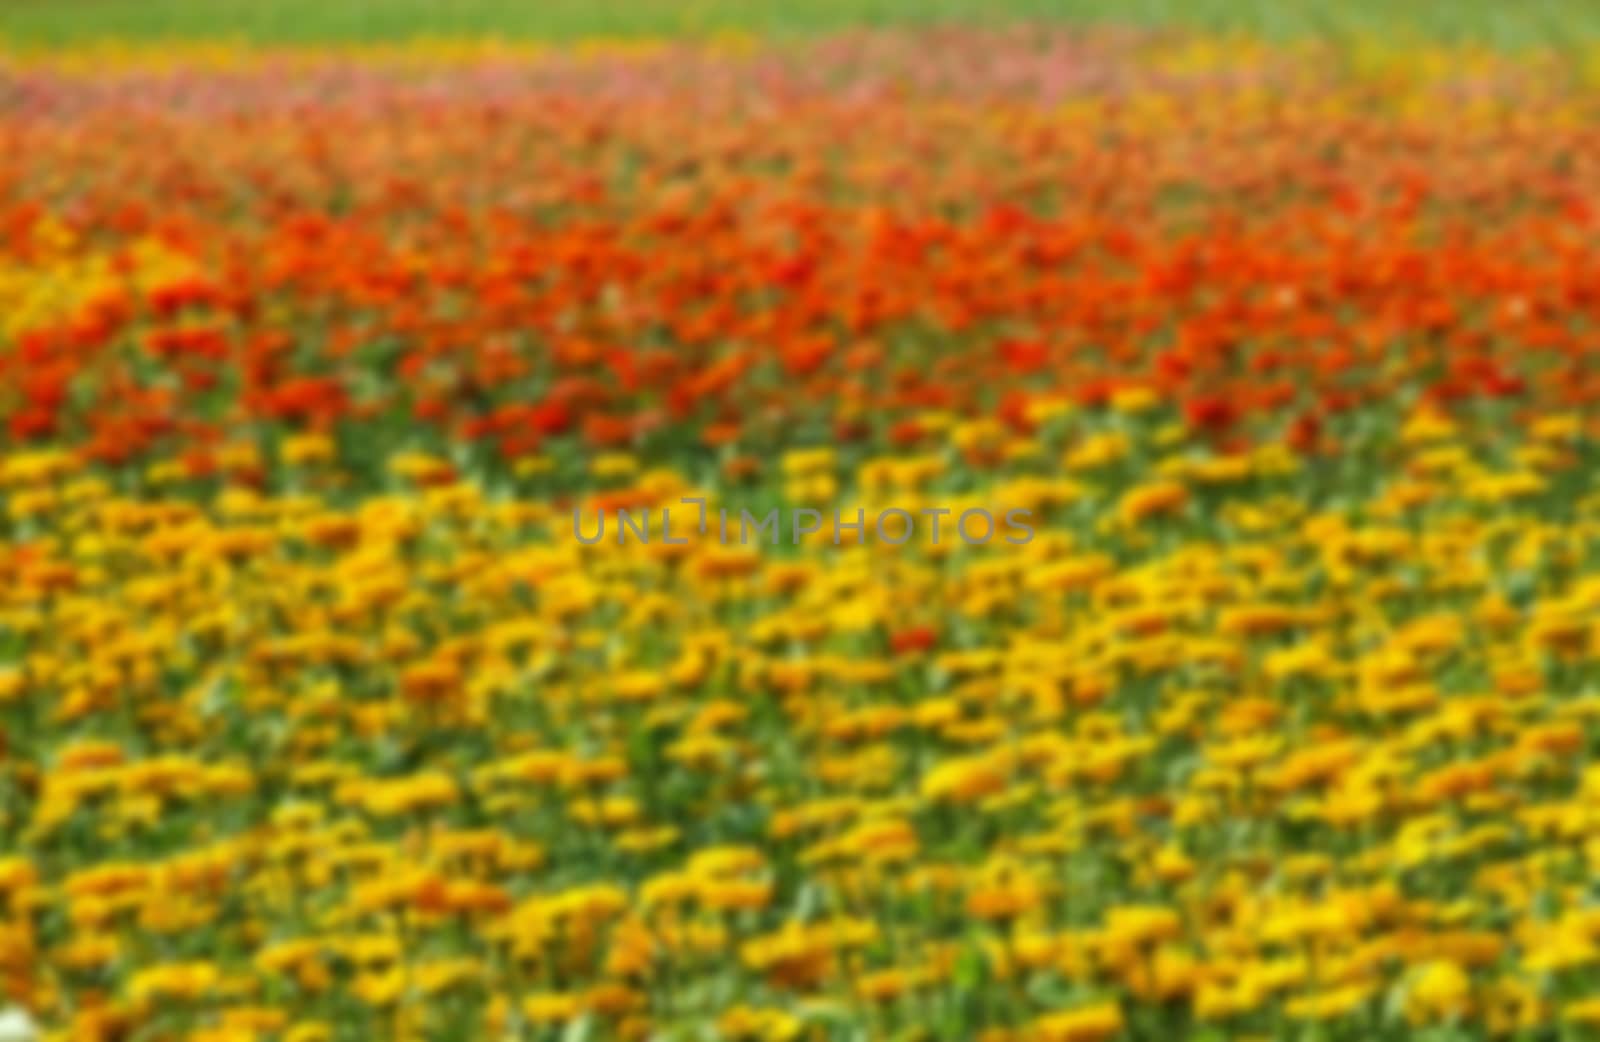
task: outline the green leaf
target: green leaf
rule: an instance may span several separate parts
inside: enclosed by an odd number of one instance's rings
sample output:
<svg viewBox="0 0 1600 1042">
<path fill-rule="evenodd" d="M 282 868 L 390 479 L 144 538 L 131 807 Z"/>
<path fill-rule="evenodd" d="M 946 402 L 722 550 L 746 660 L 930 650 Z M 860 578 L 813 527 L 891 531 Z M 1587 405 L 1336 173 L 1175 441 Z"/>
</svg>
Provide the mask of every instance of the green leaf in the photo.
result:
<svg viewBox="0 0 1600 1042">
<path fill-rule="evenodd" d="M 594 1020 L 591 1014 L 586 1013 L 568 1023 L 561 1037 L 562 1042 L 589 1042 L 594 1024 Z"/>
</svg>

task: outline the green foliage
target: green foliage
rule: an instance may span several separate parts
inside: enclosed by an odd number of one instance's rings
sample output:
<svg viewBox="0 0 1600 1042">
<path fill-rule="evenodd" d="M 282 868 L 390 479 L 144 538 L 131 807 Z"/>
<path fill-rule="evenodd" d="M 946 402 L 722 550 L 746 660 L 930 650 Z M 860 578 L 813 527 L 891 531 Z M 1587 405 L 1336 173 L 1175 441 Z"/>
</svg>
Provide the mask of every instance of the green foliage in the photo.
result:
<svg viewBox="0 0 1600 1042">
<path fill-rule="evenodd" d="M 0 0 L 0 39 L 23 46 L 50 46 L 100 40 L 223 39 L 268 43 L 361 42 L 436 36 L 491 36 L 559 41 L 585 37 L 689 36 L 727 31 L 777 35 L 830 31 L 853 27 L 950 20 L 985 23 L 1059 19 L 1256 34 L 1271 38 L 1359 34 L 1512 47 L 1587 44 L 1600 39 L 1600 4 L 1590 0 L 1527 0 L 1512 4 L 1487 0 L 1349 0 L 1338 4 L 1256 0 Z"/>
</svg>

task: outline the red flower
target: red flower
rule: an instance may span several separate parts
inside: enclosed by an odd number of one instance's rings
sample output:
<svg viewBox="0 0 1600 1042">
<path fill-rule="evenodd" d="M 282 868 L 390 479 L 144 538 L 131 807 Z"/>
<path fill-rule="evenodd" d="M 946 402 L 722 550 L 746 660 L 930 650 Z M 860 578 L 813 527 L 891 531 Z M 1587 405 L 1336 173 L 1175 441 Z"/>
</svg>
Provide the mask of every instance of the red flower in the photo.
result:
<svg viewBox="0 0 1600 1042">
<path fill-rule="evenodd" d="M 1185 418 L 1191 426 L 1210 433 L 1218 433 L 1228 430 L 1240 419 L 1238 407 L 1230 400 L 1219 395 L 1192 399 L 1185 404 Z"/>
<path fill-rule="evenodd" d="M 1044 343 L 1032 340 L 1005 340 L 999 344 L 999 353 L 1010 370 L 1018 375 L 1024 375 L 1039 371 L 1045 367 L 1049 359 L 1049 351 Z"/>
<path fill-rule="evenodd" d="M 541 435 L 552 436 L 563 434 L 570 430 L 573 420 L 572 412 L 561 402 L 546 401 L 532 408 L 529 412 L 527 421 L 531 430 Z"/>
<path fill-rule="evenodd" d="M 47 437 L 55 432 L 57 421 L 53 411 L 36 407 L 15 413 L 9 418 L 8 426 L 12 437 L 18 440 L 28 440 Z"/>
<path fill-rule="evenodd" d="M 1290 426 L 1287 438 L 1289 445 L 1297 451 L 1303 453 L 1314 450 L 1321 440 L 1322 426 L 1320 419 L 1310 412 L 1298 416 Z"/>
<path fill-rule="evenodd" d="M 938 634 L 931 626 L 917 626 L 895 632 L 890 639 L 892 653 L 899 655 L 930 650 L 937 644 Z"/>
<path fill-rule="evenodd" d="M 921 441 L 925 433 L 920 423 L 915 419 L 907 419 L 894 423 L 889 432 L 889 437 L 892 443 L 898 447 L 909 447 Z"/>
</svg>

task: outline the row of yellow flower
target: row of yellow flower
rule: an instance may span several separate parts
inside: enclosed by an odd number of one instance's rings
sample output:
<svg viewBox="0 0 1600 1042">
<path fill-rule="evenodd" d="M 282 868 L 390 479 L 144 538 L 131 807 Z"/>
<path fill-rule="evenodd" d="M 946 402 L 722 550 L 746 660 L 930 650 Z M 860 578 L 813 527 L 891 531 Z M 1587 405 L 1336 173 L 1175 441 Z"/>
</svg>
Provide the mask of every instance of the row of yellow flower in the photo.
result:
<svg viewBox="0 0 1600 1042">
<path fill-rule="evenodd" d="M 941 1024 L 983 1039 L 1101 1039 L 1199 1022 L 1267 1036 L 1286 1020 L 1351 1025 L 1469 1022 L 1495 1034 L 1599 1020 L 1600 919 L 1587 893 L 1600 862 L 1600 773 L 1588 765 L 1599 720 L 1600 602 L 1595 501 L 1549 491 L 1581 474 L 1593 442 L 1570 417 L 1538 423 L 1504 467 L 1477 461 L 1467 431 L 1418 415 L 1397 437 L 1396 479 L 1347 509 L 1315 509 L 1274 486 L 1306 480 L 1295 456 L 1273 447 L 1225 460 L 1186 447 L 1181 431 L 1138 419 L 1151 403 L 1124 399 L 1115 425 L 1060 451 L 1011 437 L 1004 448 L 1017 476 L 941 498 L 942 456 L 881 459 L 845 474 L 831 452 L 793 453 L 779 469 L 802 492 L 821 478 L 893 504 L 1027 503 L 1051 524 L 1027 545 L 818 540 L 803 547 L 578 543 L 553 505 L 482 489 L 425 456 L 394 459 L 395 494 L 339 505 L 335 446 L 313 436 L 283 446 L 296 494 L 162 492 L 180 473 L 155 467 L 132 498 L 57 452 L 10 456 L 0 468 L 9 515 L 0 624 L 11 662 L 0 674 L 7 757 L 0 825 L 17 846 L 0 864 L 0 962 L 8 992 L 72 1038 L 117 1037 L 118 1025 L 187 1038 L 440 1037 L 578 1023 L 619 1038 L 715 1019 L 724 1038 L 809 1038 L 837 1015 L 877 1026 Z M 594 461 L 595 480 L 674 499 L 692 487 L 616 455 Z M 1005 436 L 982 425 L 954 426 L 952 445 Z M 1041 453 L 1062 479 L 1024 473 Z"/>
</svg>

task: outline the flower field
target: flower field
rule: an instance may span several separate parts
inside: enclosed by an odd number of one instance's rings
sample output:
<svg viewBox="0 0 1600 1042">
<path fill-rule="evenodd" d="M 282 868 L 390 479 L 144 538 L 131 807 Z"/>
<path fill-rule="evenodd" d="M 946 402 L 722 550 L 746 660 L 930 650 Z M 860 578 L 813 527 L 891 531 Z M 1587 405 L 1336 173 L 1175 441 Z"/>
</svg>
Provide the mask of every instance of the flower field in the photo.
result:
<svg viewBox="0 0 1600 1042">
<path fill-rule="evenodd" d="M 731 31 L 706 39 L 19 51 L 0 66 L 0 1003 L 62 1042 L 500 1040 L 1016 1042 L 1600 1038 L 1600 63 L 1583 55 L 1066 27 L 864 29 L 775 41 Z M 733 516 L 814 508 L 826 523 L 805 538 L 575 539 L 574 515 L 678 509 L 687 496 Z M 1033 539 L 886 538 L 869 520 L 884 510 L 1028 512 Z"/>
</svg>

